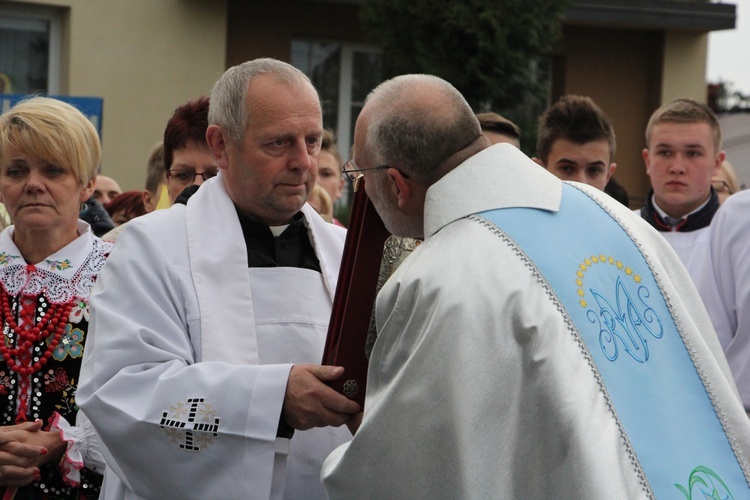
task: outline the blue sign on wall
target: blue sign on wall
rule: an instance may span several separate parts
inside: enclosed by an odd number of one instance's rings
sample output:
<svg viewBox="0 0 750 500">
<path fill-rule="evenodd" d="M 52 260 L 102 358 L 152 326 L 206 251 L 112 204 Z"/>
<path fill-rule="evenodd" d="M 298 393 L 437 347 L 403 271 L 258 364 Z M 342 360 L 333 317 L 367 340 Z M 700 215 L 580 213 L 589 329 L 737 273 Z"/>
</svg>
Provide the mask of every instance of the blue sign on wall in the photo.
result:
<svg viewBox="0 0 750 500">
<path fill-rule="evenodd" d="M 74 106 L 87 116 L 95 127 L 101 139 L 102 114 L 103 110 L 103 99 L 96 97 L 84 97 L 64 96 L 50 95 L 49 97 L 57 99 L 68 103 Z M 0 94 L 0 114 L 4 113 L 19 101 L 34 96 L 23 94 Z"/>
</svg>

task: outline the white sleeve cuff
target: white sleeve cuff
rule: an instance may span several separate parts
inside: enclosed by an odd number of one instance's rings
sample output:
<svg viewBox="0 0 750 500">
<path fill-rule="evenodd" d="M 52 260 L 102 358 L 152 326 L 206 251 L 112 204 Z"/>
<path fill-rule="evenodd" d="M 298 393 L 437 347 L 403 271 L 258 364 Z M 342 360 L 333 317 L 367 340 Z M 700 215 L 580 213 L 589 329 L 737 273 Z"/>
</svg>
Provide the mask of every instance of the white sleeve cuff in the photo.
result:
<svg viewBox="0 0 750 500">
<path fill-rule="evenodd" d="M 67 449 L 58 465 L 63 479 L 66 484 L 77 488 L 80 484 L 80 470 L 84 467 L 83 458 L 85 453 L 84 444 L 86 440 L 85 433 L 82 428 L 71 426 L 58 412 L 54 412 L 52 422 L 50 427 L 50 431 L 59 431 L 61 439 L 67 444 Z"/>
</svg>

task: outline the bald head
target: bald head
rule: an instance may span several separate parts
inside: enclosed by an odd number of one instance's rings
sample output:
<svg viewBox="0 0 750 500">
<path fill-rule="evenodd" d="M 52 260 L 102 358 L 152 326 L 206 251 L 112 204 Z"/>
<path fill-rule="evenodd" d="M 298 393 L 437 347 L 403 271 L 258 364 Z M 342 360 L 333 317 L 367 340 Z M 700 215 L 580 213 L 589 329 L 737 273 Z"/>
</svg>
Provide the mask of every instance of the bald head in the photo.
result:
<svg viewBox="0 0 750 500">
<path fill-rule="evenodd" d="M 122 190 L 117 182 L 113 178 L 103 175 L 97 175 L 95 181 L 95 189 L 93 196 L 96 200 L 103 204 L 107 204 L 120 194 L 122 193 Z"/>
<path fill-rule="evenodd" d="M 406 174 L 425 184 L 432 183 L 470 156 L 490 144 L 482 137 L 480 125 L 473 111 L 461 94 L 449 83 L 437 77 L 429 75 L 403 75 L 384 82 L 371 92 L 366 101 L 362 114 L 366 127 L 365 145 L 377 165 L 396 165 Z"/>
</svg>

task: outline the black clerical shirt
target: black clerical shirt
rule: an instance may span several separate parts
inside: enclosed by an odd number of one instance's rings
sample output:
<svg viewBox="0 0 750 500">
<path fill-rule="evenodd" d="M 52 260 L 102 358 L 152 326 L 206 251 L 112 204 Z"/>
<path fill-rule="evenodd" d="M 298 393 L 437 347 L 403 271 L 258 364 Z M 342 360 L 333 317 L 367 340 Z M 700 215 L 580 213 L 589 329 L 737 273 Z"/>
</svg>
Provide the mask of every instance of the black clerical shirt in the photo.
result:
<svg viewBox="0 0 750 500">
<path fill-rule="evenodd" d="M 262 223 L 243 214 L 238 211 L 237 211 L 247 249 L 248 267 L 294 267 L 314 270 L 321 273 L 320 263 L 310 242 L 307 228 L 304 223 L 304 216 L 301 211 L 295 215 L 289 225 L 278 237 L 274 236 L 267 224 Z"/>
</svg>

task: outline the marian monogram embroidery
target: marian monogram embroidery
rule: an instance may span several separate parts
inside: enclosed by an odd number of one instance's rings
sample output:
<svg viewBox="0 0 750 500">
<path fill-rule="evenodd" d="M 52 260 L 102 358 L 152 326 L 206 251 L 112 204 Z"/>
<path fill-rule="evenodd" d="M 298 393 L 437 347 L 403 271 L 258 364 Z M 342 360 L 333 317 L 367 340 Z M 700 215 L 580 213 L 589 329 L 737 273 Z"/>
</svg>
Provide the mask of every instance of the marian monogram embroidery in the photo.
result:
<svg viewBox="0 0 750 500">
<path fill-rule="evenodd" d="M 577 293 L 580 298 L 579 304 L 587 310 L 587 318 L 599 328 L 599 344 L 607 360 L 614 361 L 619 357 L 620 348 L 637 362 L 644 363 L 649 360 L 648 336 L 658 339 L 663 337 L 664 331 L 661 320 L 654 310 L 647 304 L 652 292 L 642 282 L 642 278 L 629 267 L 611 256 L 599 255 L 587 258 L 579 265 L 576 274 Z M 613 289 L 600 291 L 590 288 L 589 292 L 597 307 L 585 300 L 587 295 L 584 286 L 585 273 L 598 264 L 612 265 L 626 277 L 617 276 Z M 631 279 L 635 286 L 635 294 L 631 289 Z"/>
<path fill-rule="evenodd" d="M 214 438 L 218 438 L 218 432 L 220 419 L 216 417 L 216 413 L 210 403 L 205 402 L 205 398 L 191 398 L 184 402 L 180 402 L 175 406 L 171 406 L 169 410 L 163 412 L 160 427 L 166 429 L 166 434 L 173 443 L 178 443 L 180 449 L 197 452 L 212 443 Z"/>
</svg>

